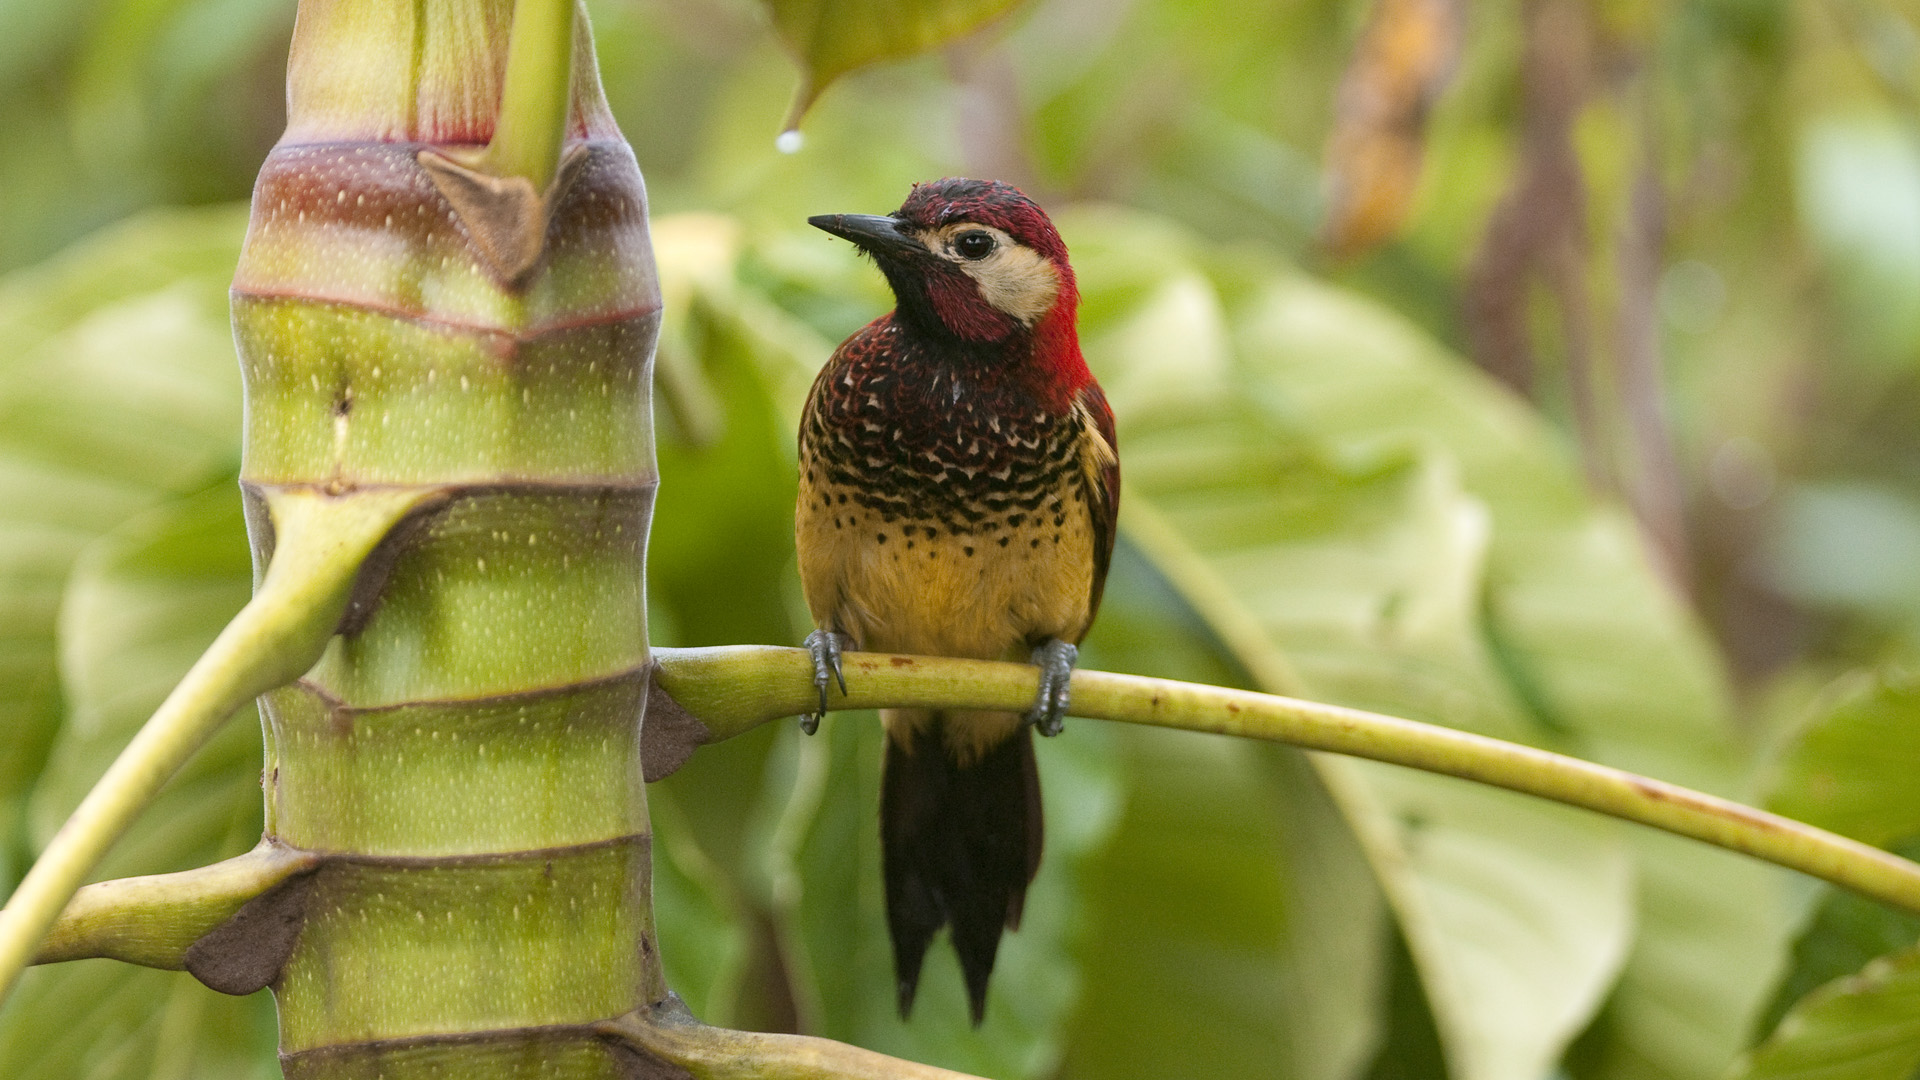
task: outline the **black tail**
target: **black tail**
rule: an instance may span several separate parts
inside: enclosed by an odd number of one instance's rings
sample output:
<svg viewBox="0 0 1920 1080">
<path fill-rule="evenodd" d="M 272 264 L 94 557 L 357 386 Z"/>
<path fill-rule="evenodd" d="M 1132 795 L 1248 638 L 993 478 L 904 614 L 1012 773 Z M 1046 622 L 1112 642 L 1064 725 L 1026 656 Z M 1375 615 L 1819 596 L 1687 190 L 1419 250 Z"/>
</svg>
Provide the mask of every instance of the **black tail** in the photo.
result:
<svg viewBox="0 0 1920 1080">
<path fill-rule="evenodd" d="M 941 730 L 950 718 L 936 713 L 908 733 L 904 726 L 889 725 L 881 804 L 882 859 L 901 1016 L 910 1014 L 924 957 L 935 933 L 949 923 L 967 986 L 973 1024 L 980 1025 L 1002 929 L 1018 929 L 1027 886 L 1037 870 L 1044 838 L 1038 776 L 1029 728 L 1022 726 L 975 761 L 962 765 L 949 751 Z"/>
</svg>

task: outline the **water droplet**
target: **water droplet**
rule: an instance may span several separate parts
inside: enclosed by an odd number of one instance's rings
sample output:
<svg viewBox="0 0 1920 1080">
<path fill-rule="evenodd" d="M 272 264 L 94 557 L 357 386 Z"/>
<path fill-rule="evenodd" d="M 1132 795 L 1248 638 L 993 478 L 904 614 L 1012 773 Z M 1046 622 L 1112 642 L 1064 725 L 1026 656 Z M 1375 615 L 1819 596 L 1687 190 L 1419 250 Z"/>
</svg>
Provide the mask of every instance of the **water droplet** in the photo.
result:
<svg viewBox="0 0 1920 1080">
<path fill-rule="evenodd" d="M 804 144 L 804 135 L 796 129 L 781 132 L 776 138 L 775 143 L 776 149 L 783 154 L 793 154 L 799 152 Z"/>
</svg>

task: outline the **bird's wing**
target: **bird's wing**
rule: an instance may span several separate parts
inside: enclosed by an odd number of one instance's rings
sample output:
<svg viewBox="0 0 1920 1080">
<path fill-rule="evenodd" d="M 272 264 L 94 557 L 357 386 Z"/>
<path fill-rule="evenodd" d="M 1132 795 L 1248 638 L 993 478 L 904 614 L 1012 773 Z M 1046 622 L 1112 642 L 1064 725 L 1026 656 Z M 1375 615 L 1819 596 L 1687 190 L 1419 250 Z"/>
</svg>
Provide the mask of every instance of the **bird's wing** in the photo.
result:
<svg viewBox="0 0 1920 1080">
<path fill-rule="evenodd" d="M 1101 600 L 1115 542 L 1120 491 L 1120 478 L 1117 442 L 1112 412 L 1101 388 L 1091 381 L 1076 397 L 1075 408 L 1084 415 L 1086 435 L 1081 456 L 1084 481 L 1092 517 L 1094 546 L 1094 571 L 1088 608 L 1088 622 L 1090 626 Z"/>
</svg>

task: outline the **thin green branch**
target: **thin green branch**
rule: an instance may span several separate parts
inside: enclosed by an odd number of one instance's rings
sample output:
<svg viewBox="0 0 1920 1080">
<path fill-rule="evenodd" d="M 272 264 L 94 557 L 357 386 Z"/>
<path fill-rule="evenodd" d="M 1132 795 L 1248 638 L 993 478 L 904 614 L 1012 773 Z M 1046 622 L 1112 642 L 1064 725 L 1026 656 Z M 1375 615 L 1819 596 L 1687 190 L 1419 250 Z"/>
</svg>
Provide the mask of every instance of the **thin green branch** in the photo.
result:
<svg viewBox="0 0 1920 1080">
<path fill-rule="evenodd" d="M 34 964 L 100 957 L 169 970 L 183 970 L 187 949 L 251 900 L 298 873 L 316 867 L 320 857 L 264 841 L 249 853 L 211 865 L 178 873 L 109 880 L 84 887 L 74 895 L 40 945 Z"/>
<path fill-rule="evenodd" d="M 340 498 L 305 489 L 274 492 L 268 498 L 279 546 L 253 599 L 227 626 L 89 792 L 37 860 L 0 913 L 0 1001 L 4 999 L 64 907 L 109 848 L 182 765 L 233 713 L 259 694 L 298 678 L 318 659 L 345 610 L 361 563 L 397 521 L 439 493 L 431 490 L 368 491 Z"/>
<path fill-rule="evenodd" d="M 662 1006 L 622 1016 L 602 1025 L 607 1034 L 621 1039 L 656 1058 L 681 1066 L 697 1080 L 979 1080 L 968 1075 L 896 1058 L 835 1041 L 816 1037 L 738 1031 L 710 1026 L 695 1020 L 675 998 Z"/>
<path fill-rule="evenodd" d="M 514 10 L 500 113 L 480 170 L 496 177 L 524 177 L 536 192 L 544 191 L 555 177 L 567 126 L 571 95 L 575 0 L 517 0 Z"/>
<path fill-rule="evenodd" d="M 1749 855 L 1832 882 L 1893 906 L 1920 914 L 1920 865 L 1812 826 L 1665 782 L 1539 749 L 1409 720 L 1254 692 L 1094 671 L 1076 671 L 1072 683 L 1072 713 L 1077 716 L 1254 738 L 1381 761 L 1485 783 L 1617 817 Z M 717 739 L 729 738 L 762 723 L 809 710 L 815 701 L 810 660 L 803 650 L 746 646 L 710 649 L 655 650 L 659 683 Z M 944 707 L 1024 710 L 1037 690 L 1037 670 L 1025 665 L 939 658 L 846 653 L 848 694 L 831 693 L 833 708 Z"/>
</svg>

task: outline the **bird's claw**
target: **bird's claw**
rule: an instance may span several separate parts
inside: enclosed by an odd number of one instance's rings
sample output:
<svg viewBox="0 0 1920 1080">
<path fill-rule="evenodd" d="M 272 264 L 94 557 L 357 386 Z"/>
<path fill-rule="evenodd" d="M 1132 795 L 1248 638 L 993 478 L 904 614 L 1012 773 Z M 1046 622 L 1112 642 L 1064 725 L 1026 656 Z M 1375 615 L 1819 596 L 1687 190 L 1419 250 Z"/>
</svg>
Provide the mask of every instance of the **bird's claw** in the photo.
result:
<svg viewBox="0 0 1920 1080">
<path fill-rule="evenodd" d="M 807 636 L 804 643 L 812 658 L 814 669 L 814 682 L 818 695 L 818 711 L 800 716 L 800 725 L 804 734 L 813 735 L 828 710 L 828 689 L 830 680 L 836 682 L 843 697 L 848 690 L 842 667 L 842 650 L 849 642 L 841 635 L 829 630 L 817 629 Z"/>
<path fill-rule="evenodd" d="M 1050 639 L 1033 650 L 1031 660 L 1040 670 L 1039 688 L 1033 709 L 1025 717 L 1043 737 L 1057 736 L 1063 729 L 1063 718 L 1069 706 L 1071 673 L 1077 660 L 1077 646 L 1058 639 Z"/>
</svg>

